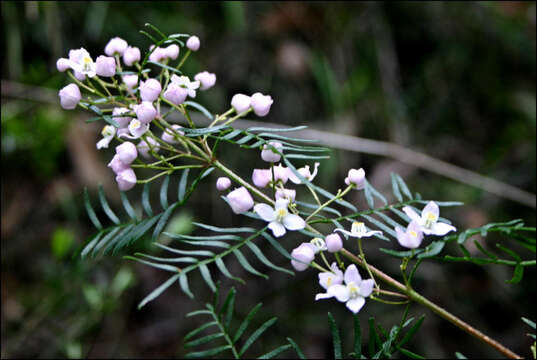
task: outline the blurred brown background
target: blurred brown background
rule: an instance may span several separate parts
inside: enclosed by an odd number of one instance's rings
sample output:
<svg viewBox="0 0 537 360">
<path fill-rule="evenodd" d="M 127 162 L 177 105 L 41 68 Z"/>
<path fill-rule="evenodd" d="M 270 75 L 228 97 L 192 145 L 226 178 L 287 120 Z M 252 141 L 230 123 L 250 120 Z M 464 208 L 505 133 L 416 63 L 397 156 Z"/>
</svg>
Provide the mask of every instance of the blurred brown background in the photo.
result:
<svg viewBox="0 0 537 360">
<path fill-rule="evenodd" d="M 536 185 L 535 98 L 536 53 L 535 2 L 329 2 L 24 2 L 2 1 L 2 217 L 1 230 L 2 288 L 1 357 L 183 357 L 183 336 L 202 320 L 184 317 L 186 312 L 203 306 L 212 295 L 198 275 L 189 280 L 198 301 L 191 301 L 175 286 L 139 311 L 135 305 L 166 278 L 162 272 L 115 257 L 83 261 L 70 255 L 94 233 L 83 206 L 82 189 L 87 186 L 96 205 L 96 185 L 102 183 L 114 209 L 121 210 L 112 173 L 106 166 L 114 150 L 96 151 L 100 125 L 84 123 L 92 114 L 60 109 L 57 91 L 70 81 L 54 67 L 57 58 L 66 57 L 69 49 L 84 47 L 96 58 L 111 37 L 118 36 L 143 50 L 151 44 L 138 32 L 148 21 L 167 33 L 191 33 L 201 37 L 201 49 L 187 60 L 184 71 L 192 75 L 204 69 L 217 74 L 217 86 L 196 99 L 216 114 L 226 110 L 233 93 L 270 93 L 275 100 L 269 116 L 261 120 L 286 125 L 306 125 L 319 130 L 397 144 L 534 194 Z M 426 261 L 416 279 L 416 289 L 522 355 L 529 358 L 529 328 L 518 319 L 522 316 L 535 320 L 535 269 L 528 267 L 521 285 L 505 284 L 512 274 L 511 268 Z M 260 300 L 264 303 L 257 325 L 275 314 L 280 320 L 251 351 L 256 356 L 283 343 L 286 336 L 292 337 L 310 358 L 332 355 L 326 312 L 331 310 L 342 328 L 345 351 L 351 348 L 352 318 L 342 304 L 331 301 L 313 303 L 314 294 L 320 290 L 313 270 L 292 277 L 272 272 L 269 282 L 250 278 L 239 265 L 226 261 L 231 272 L 250 279 L 246 287 L 221 278 L 224 290 L 236 285 L 241 317 Z M 442 210 L 460 229 L 518 218 L 535 227 L 535 204 L 499 196 L 472 185 L 384 156 L 335 149 L 323 163 L 316 183 L 335 193 L 350 167 L 364 167 L 373 186 L 390 195 L 389 171 L 400 173 L 411 187 L 426 199 L 464 201 L 465 207 Z M 495 357 L 499 355 L 418 306 L 411 307 L 412 315 L 428 314 L 422 330 L 408 348 L 427 357 L 452 357 L 456 350 L 469 357 Z M 178 210 L 170 225 L 173 231 L 192 232 L 191 220 L 225 227 L 256 223 L 233 215 L 213 189 L 216 172 L 201 184 L 186 208 Z M 387 329 L 400 320 L 401 308 L 368 302 L 360 314 L 363 335 L 367 341 L 366 320 L 373 315 Z M 252 168 L 265 166 L 254 151 L 237 158 L 232 148 L 222 148 L 222 161 L 248 178 Z M 374 243 L 366 249 L 372 263 L 397 275 L 396 260 L 384 256 Z M 295 235 L 283 238 L 282 245 L 290 250 L 305 239 Z M 267 256 L 277 264 L 288 266 L 287 261 L 267 248 Z M 132 203 L 139 202 L 140 186 L 128 193 Z M 361 209 L 366 206 L 361 196 L 349 199 Z M 445 250 L 458 256 L 457 248 Z"/>
</svg>

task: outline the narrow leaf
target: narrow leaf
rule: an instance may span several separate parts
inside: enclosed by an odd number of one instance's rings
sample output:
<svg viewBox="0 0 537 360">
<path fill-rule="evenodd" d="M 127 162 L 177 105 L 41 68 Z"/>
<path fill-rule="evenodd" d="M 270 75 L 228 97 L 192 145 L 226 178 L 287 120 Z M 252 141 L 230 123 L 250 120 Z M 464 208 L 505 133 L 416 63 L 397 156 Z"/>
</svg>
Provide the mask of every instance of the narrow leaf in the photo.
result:
<svg viewBox="0 0 537 360">
<path fill-rule="evenodd" d="M 389 204 L 388 203 L 386 198 L 379 192 L 365 179 L 365 183 L 372 195 L 376 197 L 385 205 Z"/>
<path fill-rule="evenodd" d="M 84 197 L 85 207 L 89 217 L 95 227 L 100 230 L 102 229 L 102 226 L 96 215 L 94 210 L 90 202 L 87 188 L 84 188 Z"/>
<path fill-rule="evenodd" d="M 185 358 L 205 358 L 216 355 L 226 350 L 231 348 L 231 345 L 226 345 L 208 350 L 188 353 Z"/>
<path fill-rule="evenodd" d="M 216 339 L 223 337 L 226 334 L 220 333 L 216 333 L 218 334 L 210 334 L 192 341 L 185 343 L 184 346 L 186 348 L 192 347 L 210 342 Z"/>
<path fill-rule="evenodd" d="M 261 273 L 253 268 L 244 256 L 240 251 L 239 249 L 237 249 L 233 250 L 233 252 L 236 257 L 241 265 L 242 265 L 244 269 L 253 274 L 259 276 L 264 277 L 265 279 L 269 279 L 267 275 Z"/>
<path fill-rule="evenodd" d="M 415 359 L 424 359 L 426 358 L 422 356 L 412 352 L 408 350 L 403 348 L 399 348 L 399 351 L 404 355 L 410 358 Z"/>
<path fill-rule="evenodd" d="M 403 198 L 399 189 L 399 185 L 394 173 L 391 173 L 390 176 L 391 176 L 392 190 L 394 195 L 399 202 L 403 202 Z"/>
<path fill-rule="evenodd" d="M 520 263 L 518 264 L 517 264 L 514 270 L 513 277 L 509 280 L 504 281 L 507 283 L 516 284 L 520 282 L 523 277 L 524 268 Z"/>
<path fill-rule="evenodd" d="M 235 297 L 236 291 L 234 287 L 232 287 L 228 293 L 228 294 L 220 311 L 220 313 L 224 315 L 224 329 L 228 330 L 229 332 L 229 328 L 233 314 L 235 303 Z"/>
<path fill-rule="evenodd" d="M 238 277 L 233 276 L 228 270 L 223 261 L 220 257 L 216 257 L 215 260 L 215 262 L 218 268 L 224 275 L 225 276 L 234 280 L 243 283 L 241 284 L 245 284 L 245 281 L 242 279 Z"/>
<path fill-rule="evenodd" d="M 178 278 L 180 274 L 176 274 L 172 276 L 169 279 L 154 290 L 141 301 L 138 306 L 138 309 L 141 309 L 144 305 L 158 297 L 158 296 L 173 284 Z"/>
<path fill-rule="evenodd" d="M 120 224 L 120 220 L 119 219 L 111 209 L 106 199 L 106 197 L 104 193 L 103 186 L 100 184 L 98 188 L 99 197 L 101 204 L 102 207 L 104 211 L 111 221 L 115 223 L 116 225 Z"/>
<path fill-rule="evenodd" d="M 281 346 L 265 354 L 257 358 L 259 359 L 271 359 L 284 351 L 292 347 L 292 345 L 288 344 L 284 344 L 286 345 L 281 345 Z"/>
<path fill-rule="evenodd" d="M 330 329 L 332 336 L 334 351 L 334 358 L 337 359 L 341 359 L 342 357 L 341 345 L 341 341 L 338 327 L 337 326 L 336 322 L 330 312 L 328 312 L 328 316 Z"/>
<path fill-rule="evenodd" d="M 410 340 L 411 340 L 414 335 L 418 330 L 423 322 L 425 318 L 425 315 L 422 315 L 414 324 L 408 331 L 403 338 L 397 345 L 398 348 L 402 347 L 405 344 Z"/>
<path fill-rule="evenodd" d="M 354 320 L 354 349 L 355 357 L 359 359 L 361 358 L 361 332 L 359 318 L 357 314 L 354 314 L 353 318 Z"/>
<path fill-rule="evenodd" d="M 247 349 L 264 333 L 267 329 L 277 321 L 277 317 L 273 317 L 264 323 L 247 339 L 242 347 L 239 352 L 239 356 L 242 356 Z"/>
<path fill-rule="evenodd" d="M 92 250 L 99 240 L 104 233 L 103 231 L 100 231 L 86 244 L 82 251 L 80 256 L 83 258 Z"/>
<path fill-rule="evenodd" d="M 300 348 L 293 339 L 292 339 L 288 337 L 287 336 L 287 340 L 292 346 L 300 359 L 306 359 L 305 355 L 304 354 Z"/>
<path fill-rule="evenodd" d="M 375 349 L 381 347 L 381 342 L 378 334 L 375 328 L 374 319 L 375 318 L 371 317 L 369 319 L 369 343 L 368 348 L 370 356 L 372 358 L 375 354 Z"/>
<path fill-rule="evenodd" d="M 185 195 L 186 186 L 187 184 L 189 171 L 190 169 L 186 168 L 188 169 L 184 169 L 181 175 L 181 176 L 178 187 L 178 198 L 179 202 L 183 203 Z"/>
<path fill-rule="evenodd" d="M 371 209 L 374 209 L 374 200 L 371 192 L 371 188 L 369 187 L 367 183 L 366 184 L 363 190 L 364 190 L 364 195 L 368 205 Z"/>
<path fill-rule="evenodd" d="M 120 190 L 120 195 L 122 202 L 124 208 L 127 213 L 132 220 L 138 220 L 136 213 L 133 208 L 125 192 L 121 191 Z"/>
<path fill-rule="evenodd" d="M 437 255 L 441 252 L 445 245 L 445 242 L 441 241 L 434 241 L 426 247 L 425 246 L 424 252 L 423 252 L 417 256 L 418 259 L 429 258 Z"/>
<path fill-rule="evenodd" d="M 185 341 L 195 336 L 204 330 L 212 326 L 216 326 L 219 324 L 215 321 L 210 322 L 206 323 L 195 329 L 186 334 L 184 338 Z"/>
<path fill-rule="evenodd" d="M 263 303 L 259 303 L 253 308 L 252 308 L 246 317 L 242 322 L 239 327 L 233 338 L 232 343 L 236 343 L 242 335 L 257 312 L 261 307 Z"/>
<path fill-rule="evenodd" d="M 160 202 L 163 209 L 165 211 L 168 207 L 168 199 L 167 201 L 168 188 L 170 177 L 168 174 L 164 179 L 161 186 L 160 193 Z"/>
<path fill-rule="evenodd" d="M 188 295 L 190 298 L 194 298 L 194 296 L 190 290 L 189 287 L 188 283 L 188 279 L 185 273 L 183 272 L 181 272 L 179 278 L 179 282 L 180 286 L 184 293 Z"/>
<path fill-rule="evenodd" d="M 246 244 L 252 251 L 260 261 L 264 263 L 267 266 L 273 269 L 290 274 L 290 275 L 294 275 L 294 272 L 291 271 L 282 267 L 276 265 L 269 261 L 258 247 L 252 242 L 247 242 Z"/>
<path fill-rule="evenodd" d="M 179 70 L 173 67 L 157 62 L 151 61 L 147 61 L 148 64 L 156 65 L 157 66 L 178 74 L 182 74 L 183 73 Z"/>
<path fill-rule="evenodd" d="M 151 206 L 149 199 L 150 182 L 144 185 L 144 188 L 142 194 L 142 204 L 145 211 L 148 216 L 152 218 L 153 214 Z"/>
<path fill-rule="evenodd" d="M 153 241 L 155 241 L 163 230 L 166 224 L 176 207 L 180 204 L 179 202 L 175 202 L 163 212 L 154 230 L 152 237 Z"/>
<path fill-rule="evenodd" d="M 214 293 L 215 291 L 216 293 L 216 288 L 209 271 L 207 267 L 204 263 L 200 262 L 199 265 L 199 269 L 202 276 L 204 280 Z"/>
<path fill-rule="evenodd" d="M 399 186 L 404 195 L 410 200 L 414 199 L 413 198 L 411 193 L 408 187 L 400 175 L 396 174 L 394 174 L 394 175 L 397 180 L 399 184 Z"/>
</svg>

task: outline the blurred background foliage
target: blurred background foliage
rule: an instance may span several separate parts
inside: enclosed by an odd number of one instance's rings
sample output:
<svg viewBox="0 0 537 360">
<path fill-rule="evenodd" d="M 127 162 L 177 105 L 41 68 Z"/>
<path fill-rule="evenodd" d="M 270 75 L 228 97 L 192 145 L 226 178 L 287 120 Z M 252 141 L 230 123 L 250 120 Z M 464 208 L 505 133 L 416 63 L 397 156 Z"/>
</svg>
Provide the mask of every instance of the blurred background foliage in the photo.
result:
<svg viewBox="0 0 537 360">
<path fill-rule="evenodd" d="M 183 314 L 201 306 L 181 293 L 177 285 L 140 311 L 135 305 L 165 278 L 160 272 L 116 257 L 81 262 L 73 254 L 94 232 L 83 208 L 82 188 L 88 186 L 95 202 L 96 186 L 102 182 L 114 208 L 119 204 L 112 173 L 106 166 L 114 150 L 96 151 L 99 125 L 83 123 L 91 114 L 61 110 L 56 93 L 69 79 L 55 69 L 56 58 L 67 56 L 69 49 L 84 47 L 96 58 L 111 37 L 119 36 L 145 51 L 151 44 L 138 32 L 148 21 L 167 33 L 184 32 L 199 35 L 202 45 L 183 67 L 189 75 L 206 69 L 217 74 L 217 86 L 196 99 L 214 112 L 225 112 L 233 93 L 269 92 L 275 101 L 267 121 L 288 125 L 308 125 L 315 129 L 396 143 L 535 193 L 536 145 L 536 14 L 535 2 L 123 2 L 2 2 L 2 219 L 1 234 L 2 288 L 1 357 L 180 357 L 185 354 L 182 337 L 199 323 Z M 504 284 L 511 275 L 509 268 L 426 262 L 416 277 L 419 291 L 524 356 L 529 356 L 530 341 L 520 315 L 535 320 L 535 270 L 529 268 L 521 285 Z M 318 183 L 335 192 L 350 167 L 365 167 L 372 185 L 388 193 L 390 171 L 401 173 L 411 188 L 428 199 L 464 201 L 466 206 L 445 212 L 460 229 L 517 218 L 535 227 L 535 209 L 384 157 L 335 150 L 322 165 Z M 274 273 L 269 281 L 249 281 L 247 287 L 237 284 L 239 312 L 263 300 L 265 319 L 275 313 L 280 320 L 259 345 L 267 351 L 281 344 L 285 335 L 293 337 L 309 357 L 327 357 L 331 351 L 326 312 L 331 311 L 343 328 L 344 337 L 351 338 L 352 319 L 344 307 L 332 301 L 312 302 L 318 289 L 315 272 L 309 271 L 290 278 Z M 428 314 L 422 330 L 410 348 L 429 357 L 447 357 L 459 351 L 468 356 L 484 357 L 499 356 L 420 307 L 411 307 L 413 315 Z M 222 226 L 245 224 L 250 220 L 232 215 L 214 189 L 215 174 L 202 183 L 186 208 L 178 211 L 168 226 L 175 232 L 192 233 L 191 220 Z M 263 164 L 257 153 L 237 153 L 223 146 L 222 161 L 246 177 Z M 364 334 L 366 318 L 373 315 L 386 329 L 399 320 L 401 309 L 369 302 L 360 314 Z M 376 244 L 367 247 L 371 262 L 396 274 L 396 263 L 379 252 Z M 202 283 L 190 282 L 200 302 L 209 302 L 210 292 Z M 289 250 L 304 239 L 288 236 L 282 243 Z M 134 204 L 141 189 L 136 188 L 128 195 Z M 289 265 L 279 254 L 273 254 L 276 264 Z M 361 194 L 350 199 L 364 208 Z M 240 266 L 229 271 L 243 277 Z"/>
</svg>

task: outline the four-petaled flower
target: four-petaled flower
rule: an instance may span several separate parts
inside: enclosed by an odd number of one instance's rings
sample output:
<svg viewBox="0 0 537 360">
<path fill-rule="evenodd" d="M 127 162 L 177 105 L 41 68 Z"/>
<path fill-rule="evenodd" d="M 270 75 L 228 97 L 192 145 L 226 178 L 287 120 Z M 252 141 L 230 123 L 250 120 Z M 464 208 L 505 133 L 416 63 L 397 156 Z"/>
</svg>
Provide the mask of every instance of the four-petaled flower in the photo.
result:
<svg viewBox="0 0 537 360">
<path fill-rule="evenodd" d="M 350 232 L 346 230 L 338 228 L 333 231 L 338 231 L 352 237 L 361 238 L 366 237 L 370 237 L 376 234 L 382 234 L 382 232 L 380 231 L 368 231 L 368 230 L 363 222 L 354 221 L 352 224 Z"/>
<path fill-rule="evenodd" d="M 439 214 L 439 207 L 434 201 L 430 201 L 424 208 L 422 211 L 421 216 L 408 206 L 403 207 L 403 210 L 408 217 L 413 221 L 416 221 L 419 225 L 424 234 L 429 235 L 436 235 L 441 236 L 446 234 L 451 231 L 456 231 L 455 227 L 446 223 L 438 222 Z"/>
<path fill-rule="evenodd" d="M 274 208 L 267 204 L 261 203 L 254 206 L 254 210 L 264 221 L 269 222 L 268 226 L 272 231 L 275 237 L 282 237 L 286 232 L 286 230 L 300 230 L 305 228 L 305 221 L 300 216 L 289 213 L 287 208 L 288 204 L 288 199 L 277 199 Z"/>
<path fill-rule="evenodd" d="M 423 239 L 423 233 L 418 222 L 414 220 L 409 223 L 406 229 L 406 231 L 399 227 L 395 227 L 398 242 L 402 246 L 412 249 L 419 247 Z"/>
<path fill-rule="evenodd" d="M 176 84 L 181 87 L 185 88 L 187 91 L 189 97 L 195 98 L 196 96 L 196 91 L 199 87 L 200 85 L 200 81 L 190 81 L 190 80 L 187 76 L 181 75 L 183 76 L 178 76 L 174 74 L 171 78 L 171 82 Z"/>
<path fill-rule="evenodd" d="M 319 280 L 319 284 L 327 291 L 332 285 L 338 285 L 342 284 L 343 280 L 343 272 L 340 270 L 335 262 L 332 262 L 330 269 L 333 271 L 320 273 L 318 275 Z M 326 293 L 320 293 L 316 294 L 315 300 L 326 299 L 334 296 L 330 294 Z"/>
</svg>

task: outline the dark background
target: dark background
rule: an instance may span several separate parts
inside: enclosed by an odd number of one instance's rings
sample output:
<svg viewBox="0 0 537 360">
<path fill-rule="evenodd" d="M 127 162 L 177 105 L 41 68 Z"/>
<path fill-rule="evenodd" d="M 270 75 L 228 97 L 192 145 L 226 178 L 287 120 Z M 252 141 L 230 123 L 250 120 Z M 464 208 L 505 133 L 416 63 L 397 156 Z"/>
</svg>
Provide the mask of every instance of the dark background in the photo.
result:
<svg viewBox="0 0 537 360">
<path fill-rule="evenodd" d="M 70 255 L 95 232 L 83 209 L 82 190 L 87 186 L 96 204 L 96 185 L 102 183 L 114 209 L 121 209 L 112 173 L 106 166 L 114 150 L 96 151 L 100 125 L 83 122 L 92 114 L 60 109 L 57 91 L 70 81 L 55 69 L 56 58 L 67 57 L 69 49 L 84 47 L 96 58 L 111 37 L 119 36 L 143 51 L 151 44 L 139 31 L 149 21 L 167 34 L 184 32 L 199 35 L 202 47 L 184 65 L 190 75 L 205 70 L 218 74 L 216 87 L 196 98 L 213 112 L 222 113 L 235 93 L 268 92 L 275 100 L 269 116 L 261 120 L 287 125 L 307 125 L 315 129 L 396 143 L 535 194 L 535 128 L 536 10 L 534 2 L 395 2 L 391 3 L 319 2 L 2 2 L 2 288 L 1 357 L 184 357 L 183 336 L 202 322 L 202 318 L 184 318 L 186 312 L 202 307 L 212 296 L 199 275 L 189 280 L 198 301 L 189 300 L 176 285 L 139 311 L 135 305 L 167 277 L 160 271 L 116 257 L 83 261 Z M 520 321 L 521 316 L 535 320 L 535 268 L 528 268 L 520 285 L 505 284 L 512 275 L 511 268 L 426 261 L 416 276 L 416 289 L 525 357 L 530 357 L 529 327 Z M 242 318 L 258 301 L 265 303 L 254 326 L 276 314 L 280 321 L 250 350 L 253 357 L 284 343 L 286 335 L 292 337 L 310 357 L 327 357 L 332 353 L 326 313 L 332 311 L 342 330 L 345 351 L 351 351 L 352 318 L 343 305 L 331 300 L 315 303 L 312 298 L 320 290 L 313 270 L 293 276 L 270 272 L 270 281 L 252 278 L 229 258 L 230 271 L 249 280 L 246 287 L 220 278 L 224 291 L 234 284 L 238 290 L 238 312 Z M 372 184 L 384 193 L 390 194 L 389 171 L 399 172 L 414 191 L 419 191 L 425 199 L 464 201 L 465 207 L 441 210 L 459 229 L 518 218 L 535 227 L 535 208 L 385 157 L 333 150 L 330 160 L 323 161 L 316 183 L 335 193 L 350 167 L 364 167 Z M 456 350 L 469 357 L 500 357 L 496 353 L 419 306 L 411 306 L 411 316 L 427 315 L 423 328 L 408 348 L 427 357 L 453 357 Z M 201 184 L 186 208 L 177 211 L 170 226 L 174 231 L 193 232 L 191 220 L 223 227 L 257 223 L 232 214 L 214 189 L 216 172 Z M 400 320 L 402 308 L 369 301 L 359 314 L 365 339 L 370 315 L 387 329 Z M 237 156 L 233 149 L 223 147 L 221 161 L 248 178 L 253 167 L 264 167 L 256 151 Z M 370 262 L 398 277 L 396 261 L 379 252 L 375 243 L 365 246 Z M 289 250 L 305 239 L 291 234 L 280 241 Z M 288 267 L 287 261 L 267 248 L 269 259 Z M 363 197 L 354 193 L 348 200 L 365 209 Z M 140 185 L 128 194 L 134 204 L 141 191 Z M 497 239 L 491 237 L 486 244 L 492 249 Z M 456 247 L 445 251 L 459 256 Z"/>
</svg>

